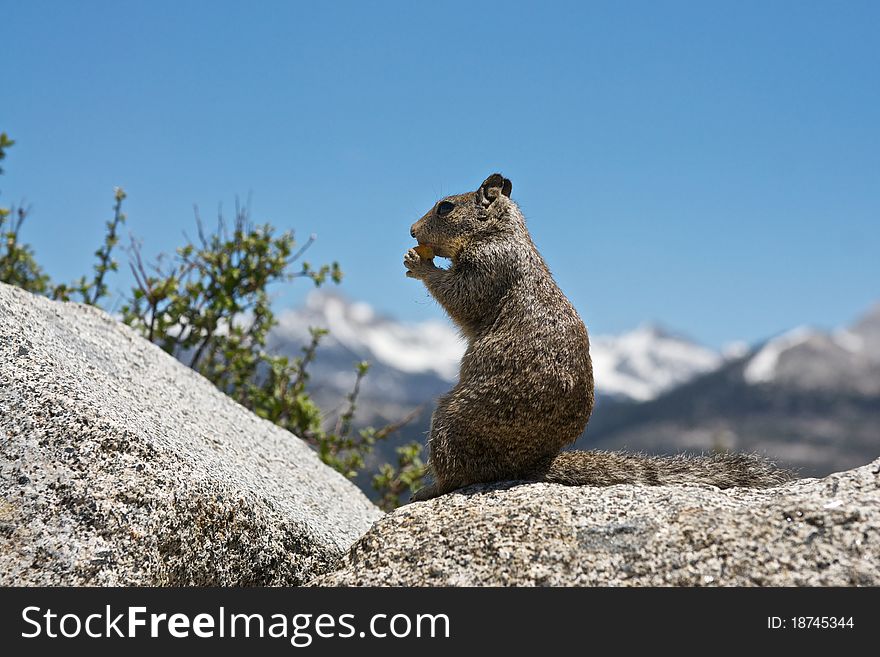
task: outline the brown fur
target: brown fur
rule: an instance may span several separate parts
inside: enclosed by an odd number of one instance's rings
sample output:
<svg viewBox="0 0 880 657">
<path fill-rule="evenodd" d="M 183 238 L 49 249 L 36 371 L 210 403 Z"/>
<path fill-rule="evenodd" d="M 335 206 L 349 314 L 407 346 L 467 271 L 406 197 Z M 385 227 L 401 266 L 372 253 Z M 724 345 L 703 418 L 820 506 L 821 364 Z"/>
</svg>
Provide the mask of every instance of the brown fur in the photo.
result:
<svg viewBox="0 0 880 657">
<path fill-rule="evenodd" d="M 531 239 L 519 208 L 510 198 L 511 182 L 494 173 L 474 192 L 444 198 L 412 226 L 411 236 L 453 262 L 448 270 L 439 268 L 410 249 L 404 259 L 408 277 L 420 279 L 468 339 L 457 386 L 438 400 L 428 442 L 430 467 L 435 483 L 418 490 L 413 499 L 422 501 L 473 483 L 520 479 L 548 481 L 572 485 L 607 485 L 617 483 L 708 483 L 722 487 L 739 485 L 766 486 L 783 482 L 785 473 L 758 459 L 741 455 L 663 458 L 621 453 L 560 452 L 584 431 L 594 404 L 594 386 L 587 331 L 576 311 L 555 283 L 548 268 Z"/>
</svg>

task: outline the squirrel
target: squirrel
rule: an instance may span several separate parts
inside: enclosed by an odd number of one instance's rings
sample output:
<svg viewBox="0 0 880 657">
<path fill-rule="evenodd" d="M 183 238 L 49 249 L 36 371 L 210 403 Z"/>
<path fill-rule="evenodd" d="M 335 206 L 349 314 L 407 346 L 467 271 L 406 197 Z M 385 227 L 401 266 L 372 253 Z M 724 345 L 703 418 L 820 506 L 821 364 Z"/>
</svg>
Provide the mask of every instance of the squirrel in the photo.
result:
<svg viewBox="0 0 880 657">
<path fill-rule="evenodd" d="M 430 499 L 470 484 L 510 480 L 542 481 L 569 485 L 662 484 L 701 483 L 725 488 L 734 486 L 771 487 L 791 479 L 791 474 L 756 456 L 743 454 L 656 457 L 624 452 L 562 451 L 584 432 L 594 405 L 594 382 L 586 326 L 554 280 L 532 240 L 519 207 L 511 199 L 512 183 L 494 172 L 474 192 L 444 197 L 411 227 L 411 236 L 420 244 L 405 254 L 406 277 L 419 279 L 450 316 L 469 343 L 461 361 L 459 382 L 452 390 L 439 398 L 428 438 L 428 467 L 435 482 L 414 492 L 413 502 Z M 434 265 L 434 255 L 452 260 L 448 270 Z"/>
</svg>

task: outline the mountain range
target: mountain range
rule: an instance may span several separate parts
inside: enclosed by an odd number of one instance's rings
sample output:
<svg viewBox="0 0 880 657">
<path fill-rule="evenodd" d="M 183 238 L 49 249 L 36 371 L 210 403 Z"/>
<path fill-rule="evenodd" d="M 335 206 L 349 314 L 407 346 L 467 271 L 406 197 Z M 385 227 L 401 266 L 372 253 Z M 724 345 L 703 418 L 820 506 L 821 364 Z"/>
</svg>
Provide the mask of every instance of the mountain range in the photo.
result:
<svg viewBox="0 0 880 657">
<path fill-rule="evenodd" d="M 661 326 L 647 324 L 617 336 L 590 336 L 598 401 L 587 430 L 577 443 L 576 448 L 626 449 L 657 453 L 722 449 L 762 452 L 805 475 L 816 476 L 866 463 L 880 453 L 880 303 L 851 326 L 830 332 L 802 326 L 752 347 L 741 345 L 718 352 Z M 447 322 L 403 323 L 377 313 L 371 306 L 328 291 L 315 291 L 302 307 L 282 312 L 271 335 L 269 348 L 296 357 L 310 340 L 309 326 L 329 329 L 309 369 L 311 396 L 331 415 L 340 412 L 355 381 L 355 363 L 366 359 L 372 366 L 361 387 L 356 420 L 360 426 L 384 426 L 420 409 L 414 420 L 380 447 L 372 465 L 394 458 L 394 446 L 410 440 L 424 440 L 435 398 L 453 386 L 465 342 Z M 360 483 L 368 489 L 368 475 Z"/>
<path fill-rule="evenodd" d="M 880 307 L 878 303 L 851 326 L 829 331 L 803 326 L 772 338 L 737 357 L 724 360 L 719 366 L 642 403 L 607 404 L 596 408 L 586 434 L 577 442 L 577 448 L 632 449 L 655 453 L 715 449 L 762 452 L 806 476 L 818 476 L 868 463 L 880 454 Z"/>
<path fill-rule="evenodd" d="M 273 330 L 270 347 L 288 355 L 299 355 L 301 348 L 310 341 L 309 327 L 327 328 L 329 333 L 322 341 L 318 358 L 310 371 L 315 384 L 343 391 L 349 389 L 354 379 L 352 364 L 364 359 L 371 363 L 371 370 L 363 394 L 419 403 L 425 400 L 424 387 L 432 389 L 435 382 L 442 392 L 457 380 L 459 362 L 465 348 L 465 342 L 450 323 L 435 321 L 406 324 L 378 314 L 367 303 L 351 301 L 334 292 L 316 291 L 309 296 L 302 307 L 280 313 L 278 326 Z M 599 394 L 619 399 L 646 401 L 702 373 L 716 369 L 724 360 L 720 354 L 658 325 L 647 324 L 618 336 L 598 336 L 591 338 L 591 354 Z"/>
</svg>

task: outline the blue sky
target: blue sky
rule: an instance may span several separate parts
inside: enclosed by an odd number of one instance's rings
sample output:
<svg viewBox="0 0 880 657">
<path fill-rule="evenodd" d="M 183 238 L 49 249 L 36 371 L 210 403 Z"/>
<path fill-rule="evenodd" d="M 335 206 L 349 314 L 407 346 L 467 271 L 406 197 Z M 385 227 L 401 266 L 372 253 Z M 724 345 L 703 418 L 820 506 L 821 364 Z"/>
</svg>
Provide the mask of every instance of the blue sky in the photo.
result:
<svg viewBox="0 0 880 657">
<path fill-rule="evenodd" d="M 254 218 L 318 237 L 311 261 L 339 260 L 347 275 L 341 290 L 405 320 L 443 316 L 418 282 L 404 278 L 402 255 L 411 244 L 408 227 L 442 195 L 472 189 L 495 169 L 509 177 L 536 242 L 593 333 L 621 332 L 644 321 L 661 321 L 715 347 L 735 339 L 756 341 L 803 322 L 830 327 L 849 321 L 880 295 L 880 2 L 471 2 L 393 3 L 0 1 L 4 37 L 0 68 L 0 128 L 16 140 L 0 178 L 0 204 L 27 202 L 34 207 L 24 234 L 54 279 L 73 279 L 91 267 L 117 184 L 127 189 L 128 230 L 143 240 L 145 254 L 172 250 L 193 226 L 193 203 L 208 217 L 251 193 Z M 299 303 L 309 286 L 301 280 L 279 293 L 278 308 Z M 123 274 L 112 282 L 120 290 L 131 281 Z"/>
</svg>

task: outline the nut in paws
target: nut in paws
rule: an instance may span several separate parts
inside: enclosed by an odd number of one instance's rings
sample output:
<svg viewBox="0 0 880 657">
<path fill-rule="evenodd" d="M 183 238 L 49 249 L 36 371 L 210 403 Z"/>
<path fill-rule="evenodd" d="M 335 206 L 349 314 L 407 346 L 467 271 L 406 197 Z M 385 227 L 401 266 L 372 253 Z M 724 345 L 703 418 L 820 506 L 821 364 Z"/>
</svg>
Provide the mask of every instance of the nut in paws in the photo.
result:
<svg viewBox="0 0 880 657">
<path fill-rule="evenodd" d="M 408 271 L 407 270 L 406 276 L 413 278 L 418 278 L 428 270 L 433 269 L 433 263 L 429 260 L 425 262 L 418 253 L 416 248 L 412 248 L 407 251 L 404 258 L 404 264 Z"/>
</svg>

